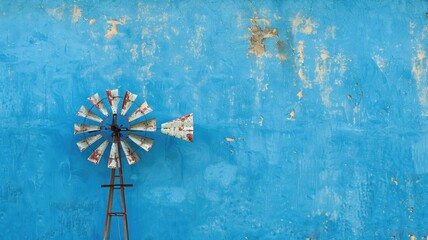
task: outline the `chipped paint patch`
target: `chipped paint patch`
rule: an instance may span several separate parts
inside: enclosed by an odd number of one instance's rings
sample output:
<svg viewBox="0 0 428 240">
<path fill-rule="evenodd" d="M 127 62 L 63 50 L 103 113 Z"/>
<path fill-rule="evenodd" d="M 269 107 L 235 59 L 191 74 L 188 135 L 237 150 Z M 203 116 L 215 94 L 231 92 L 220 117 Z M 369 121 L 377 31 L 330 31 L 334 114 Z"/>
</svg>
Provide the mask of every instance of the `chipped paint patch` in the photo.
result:
<svg viewBox="0 0 428 240">
<path fill-rule="evenodd" d="M 195 33 L 192 38 L 189 39 L 188 44 L 188 50 L 192 53 L 195 58 L 199 58 L 202 56 L 202 52 L 205 50 L 205 46 L 203 42 L 203 40 L 205 29 L 203 26 L 199 26 L 195 29 Z"/>
<path fill-rule="evenodd" d="M 72 22 L 77 23 L 82 16 L 82 10 L 76 5 L 74 5 L 73 9 Z"/>
<path fill-rule="evenodd" d="M 89 25 L 91 25 L 95 24 L 96 20 L 97 19 L 90 19 L 89 21 Z"/>
<path fill-rule="evenodd" d="M 303 90 L 300 90 L 297 94 L 296 96 L 298 96 L 299 100 L 300 101 L 303 97 Z"/>
<path fill-rule="evenodd" d="M 266 51 L 264 43 L 265 39 L 270 38 L 278 37 L 278 30 L 275 28 L 270 28 L 266 26 L 265 27 L 264 29 L 257 25 L 258 21 L 263 21 L 260 19 L 255 17 L 251 19 L 251 20 L 253 24 L 250 28 L 248 28 L 252 35 L 251 34 L 250 41 L 251 46 L 248 50 L 250 54 L 251 53 L 255 55 L 257 57 L 268 56 L 270 55 L 266 53 Z M 267 20 L 263 18 L 265 25 L 269 25 L 271 23 Z"/>
<path fill-rule="evenodd" d="M 109 39 L 113 37 L 113 36 L 118 34 L 117 24 L 118 25 L 125 25 L 126 23 L 126 16 L 119 21 L 115 20 L 107 20 L 107 23 L 111 25 L 107 31 L 106 35 L 105 33 L 105 38 Z"/>
<path fill-rule="evenodd" d="M 322 49 L 320 54 L 320 58 L 319 56 L 316 61 L 315 76 L 315 82 L 320 85 L 321 89 L 328 81 L 331 68 L 331 62 L 329 59 L 329 54 L 327 50 L 328 49 Z"/>
<path fill-rule="evenodd" d="M 293 34 L 302 33 L 308 35 L 317 33 L 316 30 L 318 26 L 318 23 L 312 21 L 311 18 L 308 18 L 302 17 L 300 13 L 298 13 L 292 21 L 292 30 Z"/>
<path fill-rule="evenodd" d="M 132 60 L 134 61 L 138 60 L 139 55 L 138 52 L 138 46 L 137 44 L 133 44 L 133 46 L 130 50 L 130 51 L 132 54 Z"/>
<path fill-rule="evenodd" d="M 225 138 L 227 142 L 234 142 L 235 140 L 236 139 L 231 137 L 227 137 Z"/>
<path fill-rule="evenodd" d="M 427 96 L 428 98 L 427 75 L 428 62 L 426 59 L 426 53 L 422 45 L 420 44 L 419 43 L 416 53 L 412 59 L 412 73 L 416 81 L 416 86 L 418 91 L 418 95 L 419 103 L 420 103 L 422 107 L 426 108 L 428 107 Z"/>
<path fill-rule="evenodd" d="M 330 26 L 326 27 L 325 34 L 325 40 L 332 39 L 336 39 L 336 26 L 332 25 L 334 26 Z"/>
<path fill-rule="evenodd" d="M 260 117 L 259 126 L 262 127 L 263 125 L 264 119 L 261 115 Z"/>
<path fill-rule="evenodd" d="M 289 113 L 289 116 L 288 120 L 295 120 L 295 110 L 294 109 Z"/>
<path fill-rule="evenodd" d="M 59 7 L 55 8 L 46 8 L 46 10 L 45 10 L 49 16 L 56 18 L 59 21 L 61 21 L 63 17 L 65 6 L 66 8 L 66 4 L 65 3 L 61 3 L 63 4 Z"/>
</svg>

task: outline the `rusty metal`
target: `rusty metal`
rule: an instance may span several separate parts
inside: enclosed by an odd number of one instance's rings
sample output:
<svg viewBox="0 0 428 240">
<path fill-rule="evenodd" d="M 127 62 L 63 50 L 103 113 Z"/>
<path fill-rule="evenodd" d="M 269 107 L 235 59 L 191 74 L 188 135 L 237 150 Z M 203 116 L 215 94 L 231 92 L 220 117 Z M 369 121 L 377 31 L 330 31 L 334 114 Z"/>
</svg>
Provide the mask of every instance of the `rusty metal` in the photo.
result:
<svg viewBox="0 0 428 240">
<path fill-rule="evenodd" d="M 98 126 L 86 124 L 74 124 L 74 134 L 78 134 L 88 132 L 86 133 L 92 132 L 99 131 L 101 130 L 101 126 Z"/>
<path fill-rule="evenodd" d="M 111 161 L 109 159 L 109 168 L 110 166 L 110 162 L 115 162 L 115 167 L 117 167 L 119 172 L 118 176 L 115 175 L 116 168 L 112 169 L 109 187 L 109 193 L 107 211 L 106 215 L 106 219 L 103 239 L 105 240 L 110 238 L 110 233 L 111 217 L 116 216 L 122 216 L 124 224 L 124 236 L 126 240 L 129 240 L 128 226 L 127 219 L 127 215 L 125 199 L 124 188 L 126 184 L 123 183 L 123 177 L 121 165 L 121 156 L 120 147 L 118 143 L 120 142 L 120 128 L 117 124 L 117 114 L 114 114 L 111 126 L 111 130 L 113 131 L 113 142 L 110 157 L 110 159 L 115 159 Z M 122 212 L 113 212 L 112 208 L 114 192 L 116 186 L 119 186 L 121 196 L 121 200 Z M 115 178 L 119 176 L 119 184 L 115 184 Z"/>
<path fill-rule="evenodd" d="M 130 92 L 131 91 L 126 91 L 126 93 L 123 102 L 120 115 L 123 116 L 125 115 L 134 102 L 137 97 L 137 95 Z"/>
<path fill-rule="evenodd" d="M 131 165 L 139 161 L 140 159 L 140 158 L 137 154 L 129 145 L 125 140 L 121 140 L 121 145 L 125 154 L 125 156 L 129 164 Z"/>
<path fill-rule="evenodd" d="M 134 131 L 142 131 L 155 132 L 156 130 L 156 119 L 154 118 L 152 119 L 146 120 L 146 121 L 134 124 L 129 127 L 129 130 Z"/>
<path fill-rule="evenodd" d="M 106 117 L 110 115 L 109 114 L 103 102 L 98 93 L 97 93 L 87 99 L 96 107 L 96 108 L 100 110 L 102 114 L 106 116 Z"/>
<path fill-rule="evenodd" d="M 106 149 L 110 141 L 106 140 L 88 157 L 88 160 L 92 162 L 97 165 L 99 165 L 98 164 Z"/>
<path fill-rule="evenodd" d="M 129 122 L 131 122 L 151 112 L 152 112 L 152 110 L 149 106 L 146 101 L 145 101 L 134 111 L 128 119 Z"/>
<path fill-rule="evenodd" d="M 168 122 L 161 125 L 161 132 L 164 134 L 172 136 L 186 141 L 193 142 L 193 113 L 187 115 Z"/>
<path fill-rule="evenodd" d="M 82 152 L 91 145 L 101 138 L 102 138 L 102 135 L 100 134 L 96 134 L 98 135 L 91 136 L 82 140 L 78 142 L 77 143 L 78 146 L 81 152 Z"/>
<path fill-rule="evenodd" d="M 77 115 L 100 123 L 104 120 L 98 116 L 94 113 L 86 108 L 85 106 L 81 106 L 81 107 L 78 112 Z"/>
<path fill-rule="evenodd" d="M 128 136 L 129 138 L 130 139 L 139 146 L 146 151 L 150 151 L 154 142 L 154 140 L 153 139 L 138 135 L 130 133 Z"/>
<path fill-rule="evenodd" d="M 108 168 L 119 168 L 121 167 L 119 159 L 119 155 L 120 151 L 118 150 L 119 144 L 117 142 L 113 142 L 112 144 L 110 153 L 108 163 Z"/>
<path fill-rule="evenodd" d="M 118 91 L 118 89 L 113 89 L 115 90 L 106 90 L 107 95 L 112 111 L 113 114 L 117 114 L 118 102 L 119 104 L 120 99 Z"/>
</svg>

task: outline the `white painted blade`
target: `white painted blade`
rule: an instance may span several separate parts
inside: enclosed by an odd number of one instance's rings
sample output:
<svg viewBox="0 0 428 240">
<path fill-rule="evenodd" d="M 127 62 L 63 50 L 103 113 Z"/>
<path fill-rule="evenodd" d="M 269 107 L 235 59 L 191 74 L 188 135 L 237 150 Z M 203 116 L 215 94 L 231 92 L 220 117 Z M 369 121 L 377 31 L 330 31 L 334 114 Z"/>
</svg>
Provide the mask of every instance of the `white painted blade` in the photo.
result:
<svg viewBox="0 0 428 240">
<path fill-rule="evenodd" d="M 125 154 L 127 160 L 130 165 L 135 163 L 139 161 L 140 159 L 140 158 L 137 154 L 129 145 L 125 140 L 121 140 L 121 145 Z"/>
<path fill-rule="evenodd" d="M 140 105 L 131 115 L 128 119 L 129 122 L 133 121 L 151 112 L 152 110 L 148 105 L 146 101 Z"/>
<path fill-rule="evenodd" d="M 105 140 L 88 158 L 88 160 L 97 165 L 99 165 L 98 164 L 104 153 L 106 148 L 107 148 L 109 142 L 107 141 L 109 140 Z"/>
<path fill-rule="evenodd" d="M 137 135 L 130 133 L 128 136 L 131 140 L 142 148 L 146 151 L 148 152 L 151 149 L 154 142 L 154 140 L 149 138 Z"/>
<path fill-rule="evenodd" d="M 156 119 L 154 118 L 152 119 L 150 119 L 143 122 L 138 123 L 131 125 L 129 129 L 132 131 L 142 131 L 155 132 L 156 130 Z"/>
<path fill-rule="evenodd" d="M 187 115 L 163 124 L 161 126 L 161 132 L 164 134 L 172 136 L 186 141 L 193 142 L 193 113 Z"/>
<path fill-rule="evenodd" d="M 90 125 L 86 124 L 74 124 L 74 134 L 78 134 L 86 132 L 90 132 L 99 131 L 101 130 L 101 126 Z"/>
<path fill-rule="evenodd" d="M 103 115 L 107 117 L 109 114 L 103 102 L 98 93 L 97 93 L 87 99 L 96 107 L 96 108 L 100 110 Z"/>
<path fill-rule="evenodd" d="M 124 98 L 120 115 L 123 116 L 125 115 L 134 102 L 137 97 L 137 95 L 130 92 L 131 91 L 126 91 L 125 97 Z"/>
<path fill-rule="evenodd" d="M 118 143 L 114 142 L 113 142 L 111 147 L 110 156 L 109 154 L 108 168 L 120 168 L 119 154 L 118 149 Z"/>
<path fill-rule="evenodd" d="M 100 134 L 96 134 L 98 135 L 91 136 L 82 140 L 78 142 L 77 143 L 78 146 L 81 152 L 82 152 L 95 142 L 101 138 L 103 136 Z"/>
<path fill-rule="evenodd" d="M 81 107 L 78 112 L 77 115 L 82 117 L 85 118 L 101 123 L 103 120 L 103 119 L 99 117 L 94 113 L 88 109 L 84 106 L 81 106 Z"/>
<path fill-rule="evenodd" d="M 119 93 L 118 94 L 118 89 L 113 89 L 115 90 L 106 90 L 107 96 L 108 96 L 108 100 L 110 104 L 112 111 L 113 114 L 117 114 L 117 110 L 118 104 L 120 100 Z"/>
</svg>

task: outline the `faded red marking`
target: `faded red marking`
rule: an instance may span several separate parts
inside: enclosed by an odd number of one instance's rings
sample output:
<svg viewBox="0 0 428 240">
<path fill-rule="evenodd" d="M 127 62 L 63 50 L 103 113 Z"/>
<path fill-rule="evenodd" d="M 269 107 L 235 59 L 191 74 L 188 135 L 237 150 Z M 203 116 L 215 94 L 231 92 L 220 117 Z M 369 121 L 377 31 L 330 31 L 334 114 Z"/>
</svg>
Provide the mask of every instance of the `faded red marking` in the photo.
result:
<svg viewBox="0 0 428 240">
<path fill-rule="evenodd" d="M 188 135 L 187 133 L 187 137 L 190 142 L 193 142 L 193 134 L 189 133 Z"/>
<path fill-rule="evenodd" d="M 106 90 L 108 98 L 108 100 L 111 106 L 113 103 L 113 97 L 111 91 L 112 90 Z"/>
</svg>

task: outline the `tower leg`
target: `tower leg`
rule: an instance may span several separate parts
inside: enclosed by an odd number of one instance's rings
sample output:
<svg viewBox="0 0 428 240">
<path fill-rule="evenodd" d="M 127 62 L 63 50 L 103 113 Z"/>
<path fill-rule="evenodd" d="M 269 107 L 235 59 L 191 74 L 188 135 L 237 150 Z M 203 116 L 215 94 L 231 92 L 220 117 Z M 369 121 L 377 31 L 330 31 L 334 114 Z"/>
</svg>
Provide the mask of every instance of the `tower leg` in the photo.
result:
<svg viewBox="0 0 428 240">
<path fill-rule="evenodd" d="M 127 215 L 125 198 L 124 187 L 122 172 L 122 168 L 119 168 L 120 182 L 121 201 L 123 215 L 124 227 L 124 232 L 125 240 L 127 240 L 129 239 L 128 234 L 128 228 Z"/>
<path fill-rule="evenodd" d="M 115 169 L 112 169 L 110 183 L 109 189 L 108 202 L 107 209 L 105 226 L 104 231 L 104 235 L 103 239 L 106 240 L 110 238 L 110 230 L 111 216 L 113 200 L 114 189 L 115 179 Z"/>
</svg>

